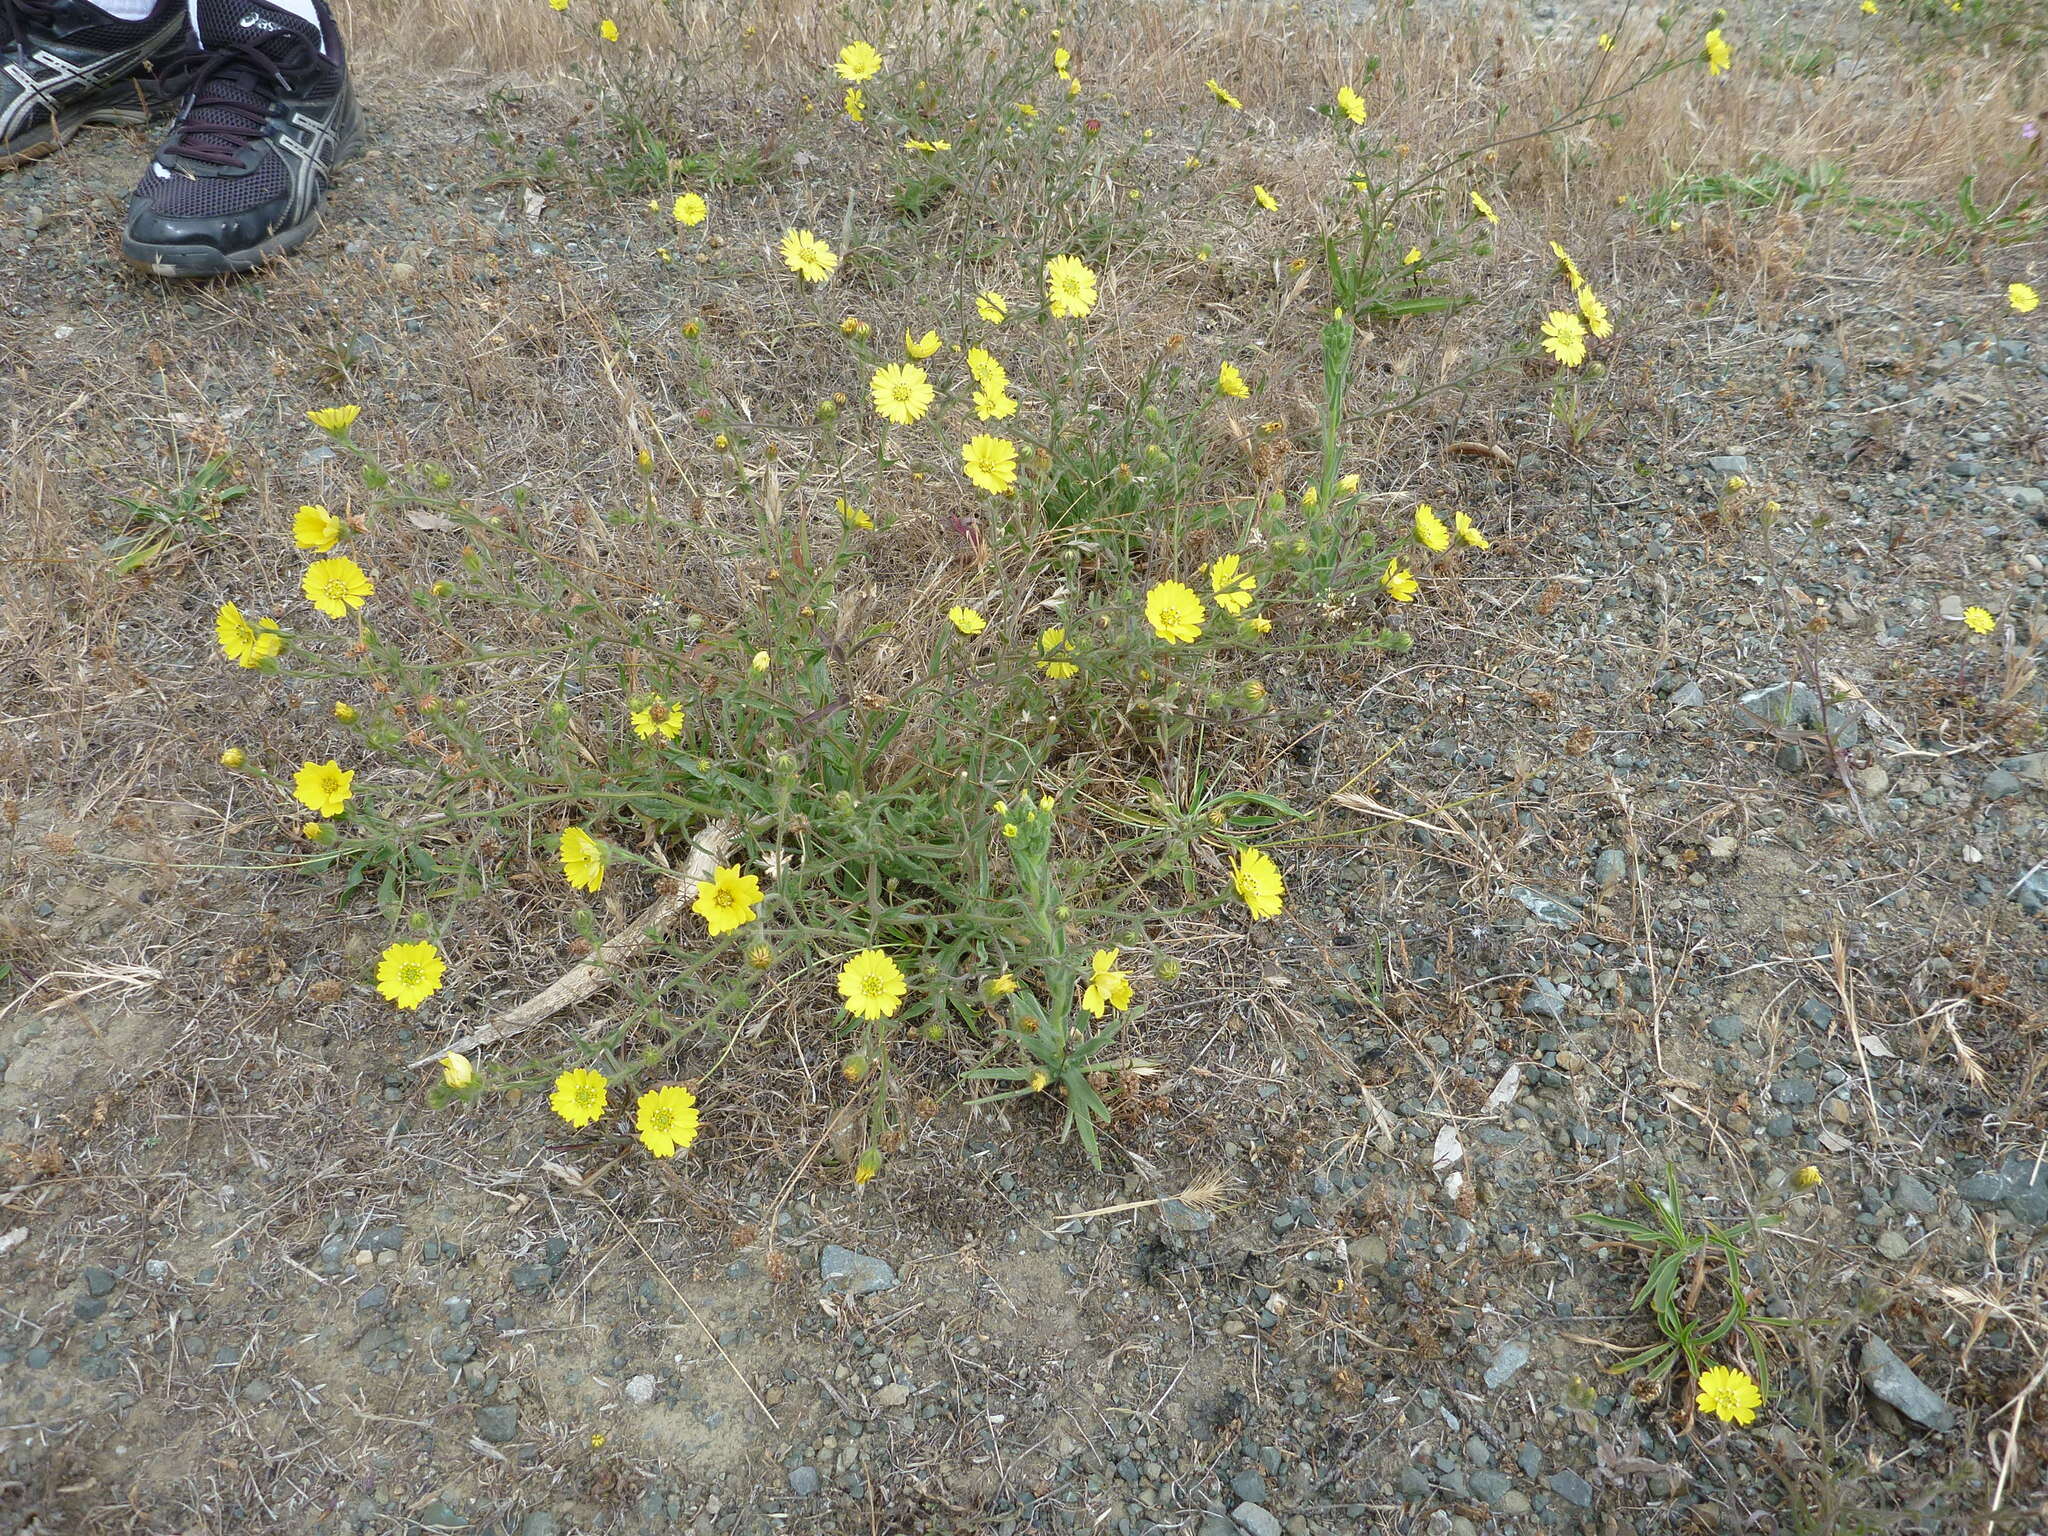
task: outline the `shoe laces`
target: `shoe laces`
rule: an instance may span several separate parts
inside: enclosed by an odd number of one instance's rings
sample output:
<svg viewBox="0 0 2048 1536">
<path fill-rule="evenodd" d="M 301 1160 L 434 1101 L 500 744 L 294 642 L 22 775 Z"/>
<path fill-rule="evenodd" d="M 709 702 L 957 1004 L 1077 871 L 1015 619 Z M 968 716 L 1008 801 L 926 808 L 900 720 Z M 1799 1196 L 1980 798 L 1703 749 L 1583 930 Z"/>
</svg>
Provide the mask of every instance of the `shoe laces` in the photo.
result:
<svg viewBox="0 0 2048 1536">
<path fill-rule="evenodd" d="M 32 25 L 45 30 L 53 19 L 54 9 L 48 0 L 0 0 L 0 53 L 17 48 L 25 52 L 30 42 Z"/>
<path fill-rule="evenodd" d="M 292 75 L 317 67 L 314 48 L 295 32 L 271 33 L 260 47 L 237 40 L 189 52 L 164 71 L 166 88 L 183 93 L 187 101 L 161 151 L 186 160 L 226 167 L 238 165 L 247 146 L 265 132 L 274 95 L 292 89 Z M 0 6 L 24 2 L 20 0 L 0 0 Z"/>
</svg>

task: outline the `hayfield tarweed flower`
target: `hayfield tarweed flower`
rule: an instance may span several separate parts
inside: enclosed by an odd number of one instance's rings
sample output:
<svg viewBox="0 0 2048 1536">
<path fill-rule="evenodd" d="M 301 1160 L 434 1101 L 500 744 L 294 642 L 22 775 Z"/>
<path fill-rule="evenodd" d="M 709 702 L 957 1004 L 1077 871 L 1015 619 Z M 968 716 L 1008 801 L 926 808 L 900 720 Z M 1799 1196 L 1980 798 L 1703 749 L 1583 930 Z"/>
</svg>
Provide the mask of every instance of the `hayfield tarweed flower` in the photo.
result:
<svg viewBox="0 0 2048 1536">
<path fill-rule="evenodd" d="M 900 970 L 890 956 L 877 948 L 858 952 L 844 964 L 837 979 L 837 988 L 847 1011 L 858 1018 L 871 1020 L 896 1015 L 907 993 L 907 986 Z"/>
<path fill-rule="evenodd" d="M 1708 31 L 1703 41 L 1702 56 L 1707 63 L 1710 76 L 1716 76 L 1730 69 L 1732 64 L 1732 50 L 1725 40 L 1721 31 L 1718 27 Z"/>
<path fill-rule="evenodd" d="M 1347 85 L 1340 88 L 1336 94 L 1335 103 L 1341 115 L 1355 125 L 1364 125 L 1367 115 L 1365 105 L 1358 93 Z"/>
<path fill-rule="evenodd" d="M 559 854 L 565 880 L 571 887 L 595 894 L 601 888 L 608 863 L 608 853 L 604 845 L 579 826 L 570 826 L 561 835 Z"/>
<path fill-rule="evenodd" d="M 1251 189 L 1254 200 L 1263 211 L 1277 211 L 1279 206 L 1277 201 L 1267 188 L 1259 184 L 1254 184 Z"/>
<path fill-rule="evenodd" d="M 2015 282 L 2008 285 L 2007 298 L 2010 308 L 2017 313 L 2030 313 L 2039 307 L 2040 301 L 2038 292 L 2026 283 Z"/>
<path fill-rule="evenodd" d="M 1971 606 L 1964 609 L 1962 619 L 1965 626 L 1973 632 L 1980 635 L 1988 634 L 1995 628 L 1996 620 L 1990 612 L 1980 606 Z"/>
<path fill-rule="evenodd" d="M 1156 636 L 1170 644 L 1190 643 L 1199 638 L 1207 615 L 1205 607 L 1195 593 L 1183 583 L 1169 580 L 1155 584 L 1146 594 L 1145 615 Z"/>
<path fill-rule="evenodd" d="M 215 629 L 217 640 L 226 658 L 244 669 L 252 669 L 280 655 L 284 639 L 275 620 L 266 617 L 252 624 L 232 602 L 223 604 L 217 612 Z"/>
<path fill-rule="evenodd" d="M 1056 318 L 1085 318 L 1097 304 L 1097 278 L 1095 272 L 1077 258 L 1070 255 L 1059 255 L 1049 259 L 1044 267 L 1049 309 Z"/>
<path fill-rule="evenodd" d="M 1586 328 L 1578 315 L 1568 311 L 1551 311 L 1542 325 L 1542 348 L 1565 367 L 1574 368 L 1584 363 L 1588 355 Z"/>
<path fill-rule="evenodd" d="M 1231 398 L 1244 399 L 1249 398 L 1251 391 L 1240 370 L 1235 365 L 1224 361 L 1219 368 L 1217 388 L 1222 395 Z"/>
<path fill-rule="evenodd" d="M 1464 511 L 1454 513 L 1454 531 L 1459 542 L 1482 550 L 1490 548 L 1490 543 L 1482 532 Z"/>
<path fill-rule="evenodd" d="M 307 761 L 297 770 L 294 780 L 294 799 L 324 819 L 341 815 L 352 795 L 353 770 L 343 770 L 336 761 L 330 761 L 324 764 Z"/>
<path fill-rule="evenodd" d="M 924 370 L 913 363 L 886 365 L 875 370 L 870 382 L 870 392 L 876 411 L 896 426 L 910 426 L 925 415 L 935 397 L 935 392 Z"/>
<path fill-rule="evenodd" d="M 476 1074 L 473 1065 L 468 1058 L 460 1053 L 450 1052 L 441 1059 L 444 1083 L 449 1089 L 460 1090 L 471 1085 L 475 1080 Z"/>
<path fill-rule="evenodd" d="M 997 291 L 992 289 L 983 291 L 976 296 L 976 310 L 984 321 L 992 325 L 1001 325 L 1008 316 L 1008 305 L 1003 295 Z"/>
<path fill-rule="evenodd" d="M 1234 553 L 1218 557 L 1208 569 L 1212 595 L 1219 609 L 1234 615 L 1242 614 L 1250 605 L 1258 583 L 1256 577 L 1242 567 L 1241 557 Z"/>
<path fill-rule="evenodd" d="M 829 245 L 809 230 L 789 229 L 782 236 L 780 250 L 785 266 L 806 282 L 820 284 L 828 280 L 839 263 L 839 258 Z"/>
<path fill-rule="evenodd" d="M 615 21 L 608 16 L 600 20 L 600 34 L 605 42 L 617 42 L 620 38 L 620 31 Z"/>
<path fill-rule="evenodd" d="M 1062 680 L 1076 676 L 1080 668 L 1072 662 L 1063 658 L 1073 655 L 1072 647 L 1067 640 L 1065 628 L 1056 626 L 1042 630 L 1039 640 L 1040 659 L 1038 665 L 1049 680 Z"/>
<path fill-rule="evenodd" d="M 676 222 L 686 227 L 693 227 L 704 222 L 708 215 L 708 207 L 704 198 L 697 193 L 685 193 L 676 197 L 672 207 L 672 216 Z"/>
<path fill-rule="evenodd" d="M 609 1083 L 603 1073 L 587 1068 L 567 1070 L 557 1077 L 549 1102 L 554 1113 L 573 1127 L 586 1127 L 601 1118 L 605 1110 Z"/>
<path fill-rule="evenodd" d="M 333 548 L 340 539 L 344 526 L 339 518 L 322 505 L 300 505 L 293 521 L 293 537 L 298 548 L 312 552 L 325 553 Z"/>
<path fill-rule="evenodd" d="M 907 329 L 904 333 L 904 345 L 906 354 L 911 360 L 922 361 L 930 357 L 939 350 L 943 344 L 937 330 L 928 330 L 922 337 L 913 338 Z"/>
<path fill-rule="evenodd" d="M 1129 1010 L 1133 995 L 1130 977 L 1118 967 L 1120 949 L 1094 950 L 1090 971 L 1086 977 L 1081 1005 L 1093 1018 L 1101 1019 L 1110 1008 L 1120 1012 Z"/>
<path fill-rule="evenodd" d="M 1218 102 L 1234 111 L 1243 111 L 1242 102 L 1215 79 L 1211 78 L 1205 81 L 1206 87 Z"/>
<path fill-rule="evenodd" d="M 763 899 L 763 891 L 757 876 L 744 872 L 740 866 L 715 867 L 712 879 L 699 883 L 697 896 L 691 910 L 704 919 L 710 936 L 717 937 L 741 927 L 754 920 L 756 908 Z"/>
<path fill-rule="evenodd" d="M 1497 214 L 1486 198 L 1475 189 L 1470 192 L 1470 201 L 1474 210 L 1491 225 L 1497 226 L 1500 222 Z"/>
<path fill-rule="evenodd" d="M 1605 339 L 1613 335 L 1613 327 L 1607 307 L 1596 295 L 1590 284 L 1580 284 L 1577 289 L 1578 308 L 1591 335 L 1597 339 Z"/>
<path fill-rule="evenodd" d="M 1259 848 L 1246 848 L 1240 852 L 1232 867 L 1233 887 L 1254 921 L 1264 921 L 1279 916 L 1284 908 L 1285 883 L 1277 864 Z"/>
<path fill-rule="evenodd" d="M 973 484 L 991 495 L 1008 495 L 1015 489 L 1018 472 L 1018 462 L 1015 444 L 1007 439 L 980 434 L 961 447 L 963 471 Z"/>
<path fill-rule="evenodd" d="M 840 79 L 856 84 L 863 83 L 880 73 L 885 61 L 879 51 L 865 41 L 855 40 L 843 46 L 835 60 L 834 69 Z"/>
<path fill-rule="evenodd" d="M 331 557 L 311 563 L 303 575 L 302 591 L 307 600 L 324 615 L 338 619 L 346 617 L 350 610 L 362 607 L 366 599 L 374 593 L 374 585 L 358 564 L 348 557 Z"/>
<path fill-rule="evenodd" d="M 636 1104 L 635 1125 L 638 1138 L 654 1157 L 667 1158 L 692 1144 L 698 1135 L 699 1117 L 695 1097 L 686 1087 L 671 1085 L 640 1094 Z"/>
<path fill-rule="evenodd" d="M 1754 1422 L 1764 1398 L 1754 1379 L 1746 1372 L 1736 1367 L 1714 1366 L 1702 1373 L 1699 1379 L 1698 1408 L 1722 1420 L 1747 1425 Z"/>
<path fill-rule="evenodd" d="M 444 974 L 444 963 L 436 946 L 428 941 L 395 943 L 383 950 L 376 975 L 378 993 L 401 1010 L 411 1010 L 439 990 Z"/>
<path fill-rule="evenodd" d="M 630 720 L 635 736 L 643 740 L 651 740 L 657 737 L 671 741 L 679 737 L 684 721 L 683 713 L 680 707 L 657 695 L 651 696 L 644 705 L 631 713 Z"/>
<path fill-rule="evenodd" d="M 1430 504 L 1421 504 L 1415 510 L 1413 522 L 1416 540 L 1432 551 L 1440 553 L 1449 549 L 1452 541 L 1451 532 L 1435 514 Z"/>
<path fill-rule="evenodd" d="M 973 608 L 963 605 L 955 605 L 949 609 L 947 617 L 956 631 L 963 636 L 971 637 L 981 635 L 987 627 L 985 618 Z"/>
<path fill-rule="evenodd" d="M 360 413 L 360 407 L 355 404 L 307 410 L 306 417 L 313 425 L 334 436 L 345 435 Z"/>
<path fill-rule="evenodd" d="M 1379 583 L 1384 593 L 1394 601 L 1404 603 L 1413 601 L 1419 591 L 1419 584 L 1413 574 L 1401 566 L 1399 560 L 1391 558 L 1379 578 Z"/>
</svg>

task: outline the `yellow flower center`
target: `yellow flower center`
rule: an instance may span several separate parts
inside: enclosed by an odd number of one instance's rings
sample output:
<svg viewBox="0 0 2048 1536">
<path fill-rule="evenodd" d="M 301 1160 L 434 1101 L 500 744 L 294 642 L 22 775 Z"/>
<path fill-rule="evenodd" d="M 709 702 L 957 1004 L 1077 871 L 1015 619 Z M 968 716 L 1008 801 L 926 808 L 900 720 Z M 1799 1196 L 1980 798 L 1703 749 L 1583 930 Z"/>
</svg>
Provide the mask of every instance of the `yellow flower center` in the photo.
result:
<svg viewBox="0 0 2048 1536">
<path fill-rule="evenodd" d="M 350 587 L 345 578 L 335 577 L 329 579 L 325 586 L 325 590 L 328 596 L 337 600 L 345 600 L 350 593 Z"/>
<path fill-rule="evenodd" d="M 674 1112 L 666 1106 L 653 1106 L 649 1112 L 649 1130 L 663 1134 L 671 1129 L 674 1123 Z"/>
<path fill-rule="evenodd" d="M 870 998 L 881 998 L 886 995 L 887 989 L 884 977 L 871 973 L 861 978 L 860 984 L 863 994 Z"/>
<path fill-rule="evenodd" d="M 736 898 L 730 890 L 721 888 L 715 890 L 712 895 L 712 905 L 722 908 L 730 908 L 736 905 Z"/>
<path fill-rule="evenodd" d="M 416 962 L 407 962 L 401 965 L 399 972 L 400 985 L 411 987 L 423 984 L 422 967 Z"/>
</svg>

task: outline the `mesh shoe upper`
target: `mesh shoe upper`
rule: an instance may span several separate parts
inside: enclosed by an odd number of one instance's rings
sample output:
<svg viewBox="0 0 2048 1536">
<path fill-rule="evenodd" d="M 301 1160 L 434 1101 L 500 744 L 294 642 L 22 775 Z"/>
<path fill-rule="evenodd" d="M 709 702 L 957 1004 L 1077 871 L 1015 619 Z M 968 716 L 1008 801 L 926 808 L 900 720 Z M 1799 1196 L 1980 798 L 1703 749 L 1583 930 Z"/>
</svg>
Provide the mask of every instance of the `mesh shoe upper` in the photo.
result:
<svg viewBox="0 0 2048 1536">
<path fill-rule="evenodd" d="M 119 86 L 150 70 L 151 60 L 172 50 L 183 29 L 183 15 L 174 5 L 162 4 L 150 16 L 135 22 L 122 21 L 84 0 L 0 0 L 0 149 L 38 134 L 48 138 L 49 124 L 60 114 L 91 110 L 97 104 L 120 99 Z"/>
<path fill-rule="evenodd" d="M 199 0 L 194 7 L 198 46 L 173 69 L 170 85 L 184 94 L 176 123 L 142 177 L 130 207 L 129 237 L 156 243 L 200 242 L 228 252 L 247 248 L 307 219 L 317 210 L 326 177 L 343 144 L 356 132 L 355 109 L 334 29 L 258 0 Z"/>
</svg>

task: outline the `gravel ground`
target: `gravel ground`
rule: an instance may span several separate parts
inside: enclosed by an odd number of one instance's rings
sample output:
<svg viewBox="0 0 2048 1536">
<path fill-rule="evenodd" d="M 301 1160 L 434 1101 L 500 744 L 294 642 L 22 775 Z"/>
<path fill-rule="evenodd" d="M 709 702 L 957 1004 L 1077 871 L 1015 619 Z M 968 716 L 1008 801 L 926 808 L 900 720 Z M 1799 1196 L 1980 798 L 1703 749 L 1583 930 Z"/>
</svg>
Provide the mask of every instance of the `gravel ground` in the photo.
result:
<svg viewBox="0 0 2048 1536">
<path fill-rule="evenodd" d="M 7 944 L 19 985 L 97 953 L 203 960 L 220 985 L 78 974 L 5 1004 L 0 1113 L 0 1531 L 1196 1533 L 1954 1530 L 1997 1498 L 2018 1532 L 2048 1529 L 2048 1080 L 2048 766 L 2038 730 L 2043 686 L 1958 622 L 1977 603 L 2020 636 L 2048 634 L 2048 336 L 1995 303 L 1999 282 L 1854 235 L 1761 216 L 1615 251 L 1615 294 L 1653 264 L 1740 297 L 1643 316 L 1626 416 L 1572 455 L 1547 417 L 1507 408 L 1485 426 L 1505 464 L 1422 443 L 1417 479 L 1496 529 L 1494 557 L 1419 623 L 1412 656 L 1274 679 L 1278 792 L 1314 804 L 1341 788 L 1384 809 L 1326 811 L 1329 850 L 1299 856 L 1288 920 L 1246 950 L 1241 998 L 1158 1010 L 1163 1102 L 1118 1127 L 1122 1176 L 1096 1174 L 1044 1124 L 935 1115 L 865 1196 L 800 1177 L 801 1124 L 784 1165 L 723 1164 L 582 1189 L 528 1118 L 429 1116 L 404 1062 L 432 1045 L 325 977 L 325 938 L 253 876 L 206 866 L 227 825 L 197 797 L 69 796 L 9 759 Z M 185 345 L 164 396 L 222 404 L 357 326 L 394 352 L 437 323 L 408 293 L 490 285 L 511 257 L 588 268 L 616 237 L 576 205 L 531 222 L 483 184 L 496 163 L 459 106 L 385 85 L 394 127 L 291 289 L 298 338 L 266 329 L 261 284 L 161 297 L 115 276 L 104 228 L 135 153 L 105 134 L 0 185 L 0 243 L 22 276 L 0 310 L 0 338 L 38 398 L 77 398 L 78 430 L 131 431 L 95 413 L 90 357 L 49 345 L 83 335 L 140 353 L 150 323 Z M 1788 1328 L 1759 1425 L 1725 1431 L 1603 1370 L 1649 1334 L 1627 1305 L 1640 1268 L 1582 1225 L 1667 1167 L 1706 1217 L 1772 1216 L 1751 1279 Z M 127 741 L 158 725 L 123 715 L 116 663 L 82 650 Z M 1735 283 L 1796 235 L 1805 259 L 1778 280 Z M 350 284 L 376 263 L 395 293 L 358 318 Z M 25 731 L 38 712 L 24 665 L 6 706 Z M 214 727 L 201 718 L 170 730 L 202 762 Z M 1169 1198 L 1214 1173 L 1225 1194 L 1200 1205 Z"/>
</svg>

